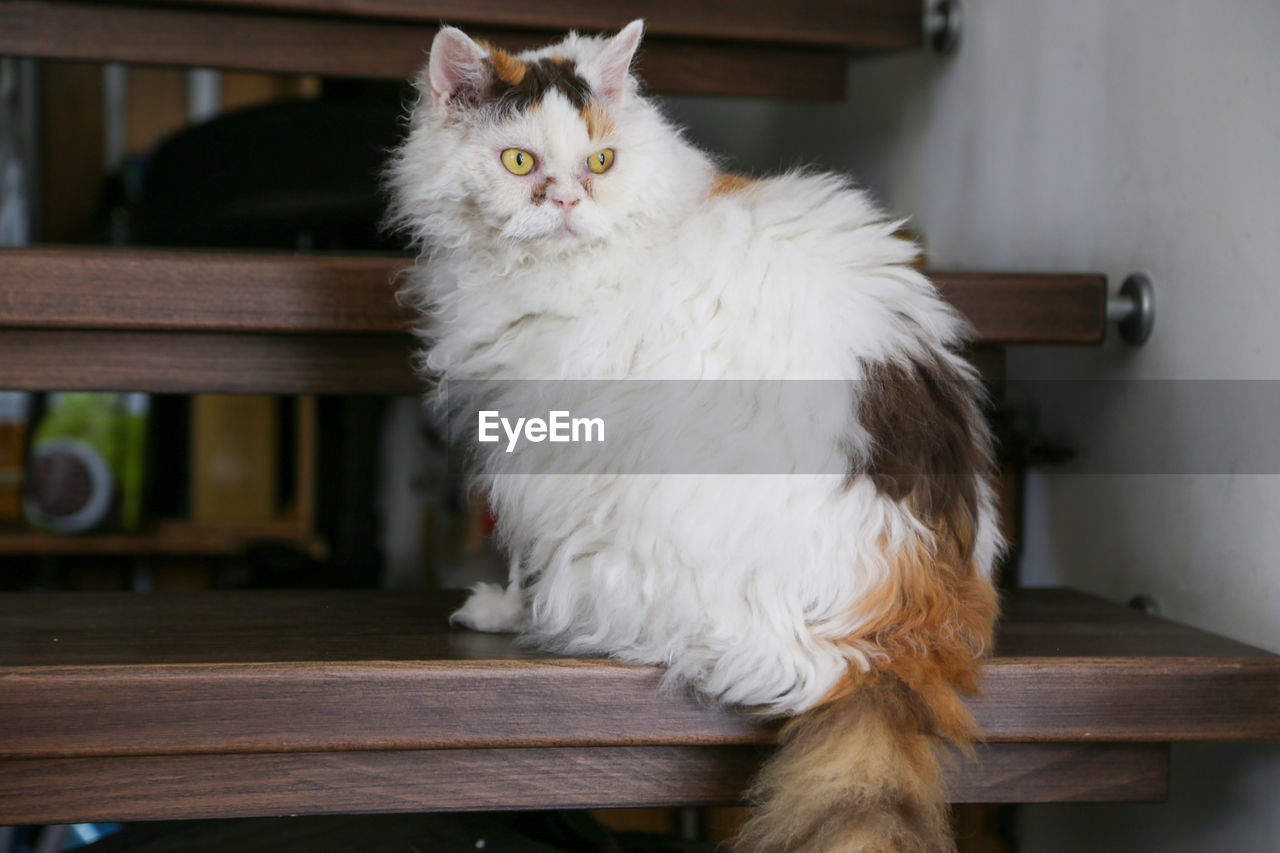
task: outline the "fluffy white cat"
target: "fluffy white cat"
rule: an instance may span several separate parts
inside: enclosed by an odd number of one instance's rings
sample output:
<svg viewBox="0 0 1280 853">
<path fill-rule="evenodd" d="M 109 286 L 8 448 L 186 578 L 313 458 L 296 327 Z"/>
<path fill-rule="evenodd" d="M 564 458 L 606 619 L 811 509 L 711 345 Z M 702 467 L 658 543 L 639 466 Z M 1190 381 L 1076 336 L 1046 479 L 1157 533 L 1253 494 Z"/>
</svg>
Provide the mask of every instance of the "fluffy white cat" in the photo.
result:
<svg viewBox="0 0 1280 853">
<path fill-rule="evenodd" d="M 445 27 L 433 43 L 407 139 L 391 163 L 392 219 L 422 250 L 403 292 L 423 312 L 421 370 L 450 390 L 458 431 L 469 430 L 474 480 L 492 506 L 513 571 L 509 586 L 480 585 L 454 619 L 475 629 L 521 631 L 549 648 L 665 665 L 671 677 L 721 701 L 794 716 L 753 792 L 758 808 L 738 843 L 740 850 L 939 851 L 952 849 L 934 750 L 938 742 L 965 742 L 975 730 L 959 694 L 972 692 L 997 608 L 989 577 L 1001 545 L 988 484 L 989 445 L 972 370 L 957 353 L 965 325 L 912 263 L 916 251 L 866 196 L 832 175 L 795 173 L 757 181 L 725 174 L 644 99 L 629 68 L 643 30 L 638 20 L 610 39 L 570 36 L 559 44 L 514 56 Z M 507 453 L 504 443 L 475 442 L 476 408 L 530 415 L 547 412 L 548 383 L 528 380 L 602 380 L 585 386 L 557 384 L 555 390 L 610 425 L 604 452 Z M 656 441 L 665 388 L 684 380 L 734 380 L 732 415 L 722 437 L 697 428 Z M 765 444 L 791 447 L 806 459 L 765 474 L 748 463 Z M 815 406 L 782 405 L 778 389 L 793 380 L 821 380 Z M 680 441 L 706 467 L 673 471 L 669 454 Z"/>
</svg>

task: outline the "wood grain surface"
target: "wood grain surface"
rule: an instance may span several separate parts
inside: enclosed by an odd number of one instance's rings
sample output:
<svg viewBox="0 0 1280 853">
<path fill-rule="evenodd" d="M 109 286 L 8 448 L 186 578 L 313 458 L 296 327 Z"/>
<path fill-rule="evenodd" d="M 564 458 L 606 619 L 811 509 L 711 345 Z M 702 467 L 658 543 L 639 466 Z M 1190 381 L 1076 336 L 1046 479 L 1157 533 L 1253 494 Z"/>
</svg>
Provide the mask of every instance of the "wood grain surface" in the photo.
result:
<svg viewBox="0 0 1280 853">
<path fill-rule="evenodd" d="M 17 758 L 197 753 L 353 751 L 394 749 L 556 747 L 759 743 L 771 740 L 773 728 L 743 712 L 706 706 L 681 690 L 660 690 L 661 670 L 603 659 L 552 657 L 517 646 L 510 637 L 447 630 L 448 602 L 409 592 L 296 592 L 280 593 L 0 595 L 0 757 Z M 985 670 L 985 698 L 974 702 L 975 711 L 991 742 L 1151 742 L 1280 738 L 1280 657 L 1072 592 L 1027 590 L 1012 595 L 1001 644 Z"/>
<path fill-rule="evenodd" d="M 0 823 L 62 823 L 83 821 L 215 818 L 277 815 L 727 804 L 738 802 L 765 753 L 757 747 L 642 747 L 503 749 L 159 756 L 40 760 L 0 760 Z M 1004 744 L 980 748 L 971 759 L 957 760 L 948 771 L 949 798 L 954 802 L 1103 802 L 1163 800 L 1167 795 L 1168 748 L 1158 745 L 1047 744 Z"/>
<path fill-rule="evenodd" d="M 1100 274 L 958 272 L 933 269 L 927 273 L 941 292 L 970 322 L 979 343 L 1002 344 L 1099 344 L 1105 336 L 1106 278 Z"/>
<path fill-rule="evenodd" d="M 402 333 L 414 318 L 394 300 L 395 275 L 410 263 L 407 258 L 378 256 L 298 255 L 267 253 L 57 248 L 0 250 L 0 327 L 213 331 Z M 1097 343 L 1104 334 L 1106 280 L 1101 274 L 958 272 L 934 269 L 928 273 L 944 295 L 973 325 L 979 343 Z"/>
<path fill-rule="evenodd" d="M 277 335 L 269 334 L 0 329 L 0 387 L 13 390 L 124 391 L 167 393 L 392 394 L 417 395 L 423 391 L 422 381 L 411 372 L 412 341 L 406 336 L 370 335 Z"/>
<path fill-rule="evenodd" d="M 49 248 L 0 250 L 0 387 L 16 389 L 101 390 L 171 392 L 418 393 L 422 388 L 410 369 L 412 315 L 395 302 L 394 278 L 409 261 L 397 256 L 325 256 L 231 252 Z M 972 322 L 976 343 L 1097 343 L 1104 335 L 1105 278 L 1099 274 L 930 272 L 945 297 Z"/>
<path fill-rule="evenodd" d="M 231 6 L 252 9 L 356 17 L 445 22 L 457 25 L 476 24 L 558 31 L 573 29 L 591 31 L 616 30 L 634 19 L 644 18 L 648 35 L 879 48 L 919 48 L 923 37 L 922 5 L 916 0 L 802 0 L 744 3 L 739 0 L 633 0 L 625 4 L 600 3 L 595 0 L 162 0 L 165 4 L 192 7 Z"/>
<path fill-rule="evenodd" d="M 0 559 L 13 556 L 113 556 L 137 558 L 227 556 L 241 556 L 251 547 L 263 544 L 277 544 L 299 549 L 321 559 L 328 553 L 325 539 L 314 533 L 314 526 L 304 526 L 293 518 L 264 521 L 198 523 L 183 519 L 164 519 L 145 523 L 136 531 L 80 534 L 73 536 L 52 533 L 35 529 L 7 530 L 0 537 Z"/>
<path fill-rule="evenodd" d="M 404 333 L 413 316 L 395 304 L 394 275 L 409 264 L 409 259 L 380 256 L 326 256 L 268 253 L 104 249 L 92 248 L 18 249 L 0 251 L 0 327 L 66 329 L 184 331 Z"/>
<path fill-rule="evenodd" d="M 174 5 L 53 0 L 8 0 L 0 4 L 0 54 L 308 74 L 339 77 L 409 80 L 421 69 L 441 16 L 415 15 L 416 20 L 392 20 L 380 15 L 353 14 L 317 16 L 274 12 L 267 4 L 192 3 L 181 9 Z M 648 90 L 658 92 L 765 97 L 785 99 L 836 99 L 843 98 L 848 51 L 829 38 L 835 30 L 825 30 L 825 43 L 802 44 L 777 40 L 727 40 L 719 35 L 692 39 L 656 35 L 646 40 L 635 65 Z M 471 34 L 515 51 L 554 41 L 555 32 L 511 29 L 514 21 L 530 18 L 548 23 L 533 4 L 515 8 L 527 14 L 504 17 L 489 3 L 490 15 L 503 28 L 469 27 Z M 879 36 L 869 29 L 866 47 L 914 47 L 920 43 L 918 31 L 910 45 L 899 36 Z M 754 4 L 751 8 L 785 8 L 785 4 Z M 741 8 L 723 23 L 744 19 Z M 915 7 L 915 27 L 919 27 L 920 6 Z M 611 4 L 594 4 L 601 9 L 612 9 Z"/>
<path fill-rule="evenodd" d="M 57 822 L 391 811 L 709 804 L 736 801 L 773 735 L 773 726 L 742 712 L 708 707 L 681 690 L 662 690 L 660 670 L 602 659 L 553 657 L 515 644 L 510 637 L 449 630 L 445 618 L 457 596 L 371 591 L 289 591 L 186 594 L 8 594 L 0 600 L 0 823 Z M 948 778 L 955 801 L 1016 802 L 1150 800 L 1166 796 L 1169 740 L 1280 738 L 1280 659 L 1264 651 L 1062 589 L 1013 591 L 976 712 L 990 739 L 973 757 L 952 765 Z"/>
</svg>

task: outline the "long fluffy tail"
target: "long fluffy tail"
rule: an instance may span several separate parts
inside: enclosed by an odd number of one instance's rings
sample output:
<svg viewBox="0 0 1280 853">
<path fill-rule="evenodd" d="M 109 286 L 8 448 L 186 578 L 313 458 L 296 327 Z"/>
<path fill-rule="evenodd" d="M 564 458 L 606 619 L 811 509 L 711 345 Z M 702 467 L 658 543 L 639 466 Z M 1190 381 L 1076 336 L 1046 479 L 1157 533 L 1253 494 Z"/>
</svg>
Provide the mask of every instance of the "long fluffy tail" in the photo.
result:
<svg viewBox="0 0 1280 853">
<path fill-rule="evenodd" d="M 735 853 L 948 853 L 955 850 L 944 792 L 938 752 L 945 741 L 964 743 L 977 732 L 958 695 L 947 689 L 917 691 L 896 674 L 882 673 L 859 679 L 855 690 L 792 719 L 782 730 L 779 749 L 765 765 L 752 790 L 753 812 L 734 844 Z"/>
</svg>

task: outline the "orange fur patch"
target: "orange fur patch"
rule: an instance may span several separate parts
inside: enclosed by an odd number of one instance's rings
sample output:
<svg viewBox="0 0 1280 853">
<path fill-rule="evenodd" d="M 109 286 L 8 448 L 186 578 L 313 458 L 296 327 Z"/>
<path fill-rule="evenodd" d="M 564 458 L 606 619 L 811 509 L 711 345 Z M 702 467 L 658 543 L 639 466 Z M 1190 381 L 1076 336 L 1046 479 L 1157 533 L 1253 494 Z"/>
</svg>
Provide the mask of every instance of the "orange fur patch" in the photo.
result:
<svg viewBox="0 0 1280 853">
<path fill-rule="evenodd" d="M 721 173 L 716 178 L 713 184 L 711 192 L 712 196 L 731 194 L 746 189 L 754 181 L 744 176 L 731 173 Z"/>
<path fill-rule="evenodd" d="M 929 715 L 918 695 L 894 675 L 876 674 L 862 679 L 858 690 L 794 718 L 781 731 L 779 749 L 765 765 L 750 794 L 755 808 L 733 845 L 735 853 L 936 853 L 953 850 L 935 741 L 927 732 Z"/>
<path fill-rule="evenodd" d="M 767 763 L 752 789 L 753 812 L 733 846 L 735 853 L 940 853 L 954 850 L 937 751 L 946 741 L 966 748 L 980 733 L 961 695 L 978 691 L 979 659 L 990 646 L 998 602 L 993 586 L 969 557 L 973 529 L 953 518 L 940 527 L 947 532 L 936 542 L 917 540 L 891 556 L 890 578 L 867 605 L 867 626 L 844 641 L 887 657 L 867 674 L 853 668 L 818 706 L 790 720 L 781 732 L 779 750 Z"/>
<path fill-rule="evenodd" d="M 599 140 L 615 131 L 612 118 L 600 103 L 592 99 L 579 113 L 586 124 L 590 138 L 594 140 Z"/>
<path fill-rule="evenodd" d="M 965 744 L 979 734 L 961 696 L 979 692 L 980 659 L 993 645 L 994 624 L 998 613 L 998 597 L 993 585 L 970 559 L 972 531 L 967 518 L 949 519 L 936 543 L 917 541 L 890 555 L 890 575 L 879 591 L 864 604 L 865 627 L 843 641 L 886 658 L 877 668 L 898 677 L 921 697 L 930 715 L 930 731 L 955 743 Z M 828 699 L 860 689 L 856 676 L 836 688 Z"/>
<path fill-rule="evenodd" d="M 519 84 L 524 78 L 528 68 L 525 63 L 499 48 L 486 45 L 490 62 L 499 78 L 504 82 L 513 86 Z"/>
</svg>

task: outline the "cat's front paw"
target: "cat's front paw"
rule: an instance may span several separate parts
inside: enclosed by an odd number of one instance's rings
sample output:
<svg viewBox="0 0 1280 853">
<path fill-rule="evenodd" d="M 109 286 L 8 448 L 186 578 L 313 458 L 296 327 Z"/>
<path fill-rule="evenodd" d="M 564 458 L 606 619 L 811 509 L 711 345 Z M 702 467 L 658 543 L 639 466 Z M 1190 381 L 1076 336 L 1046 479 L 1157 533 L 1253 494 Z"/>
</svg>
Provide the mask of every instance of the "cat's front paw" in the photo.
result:
<svg viewBox="0 0 1280 853">
<path fill-rule="evenodd" d="M 518 632 L 524 628 L 524 607 L 520 589 L 514 585 L 506 588 L 494 583 L 478 583 L 471 588 L 469 597 L 463 606 L 450 616 L 450 625 L 459 625 L 474 630 L 488 632 Z"/>
</svg>

